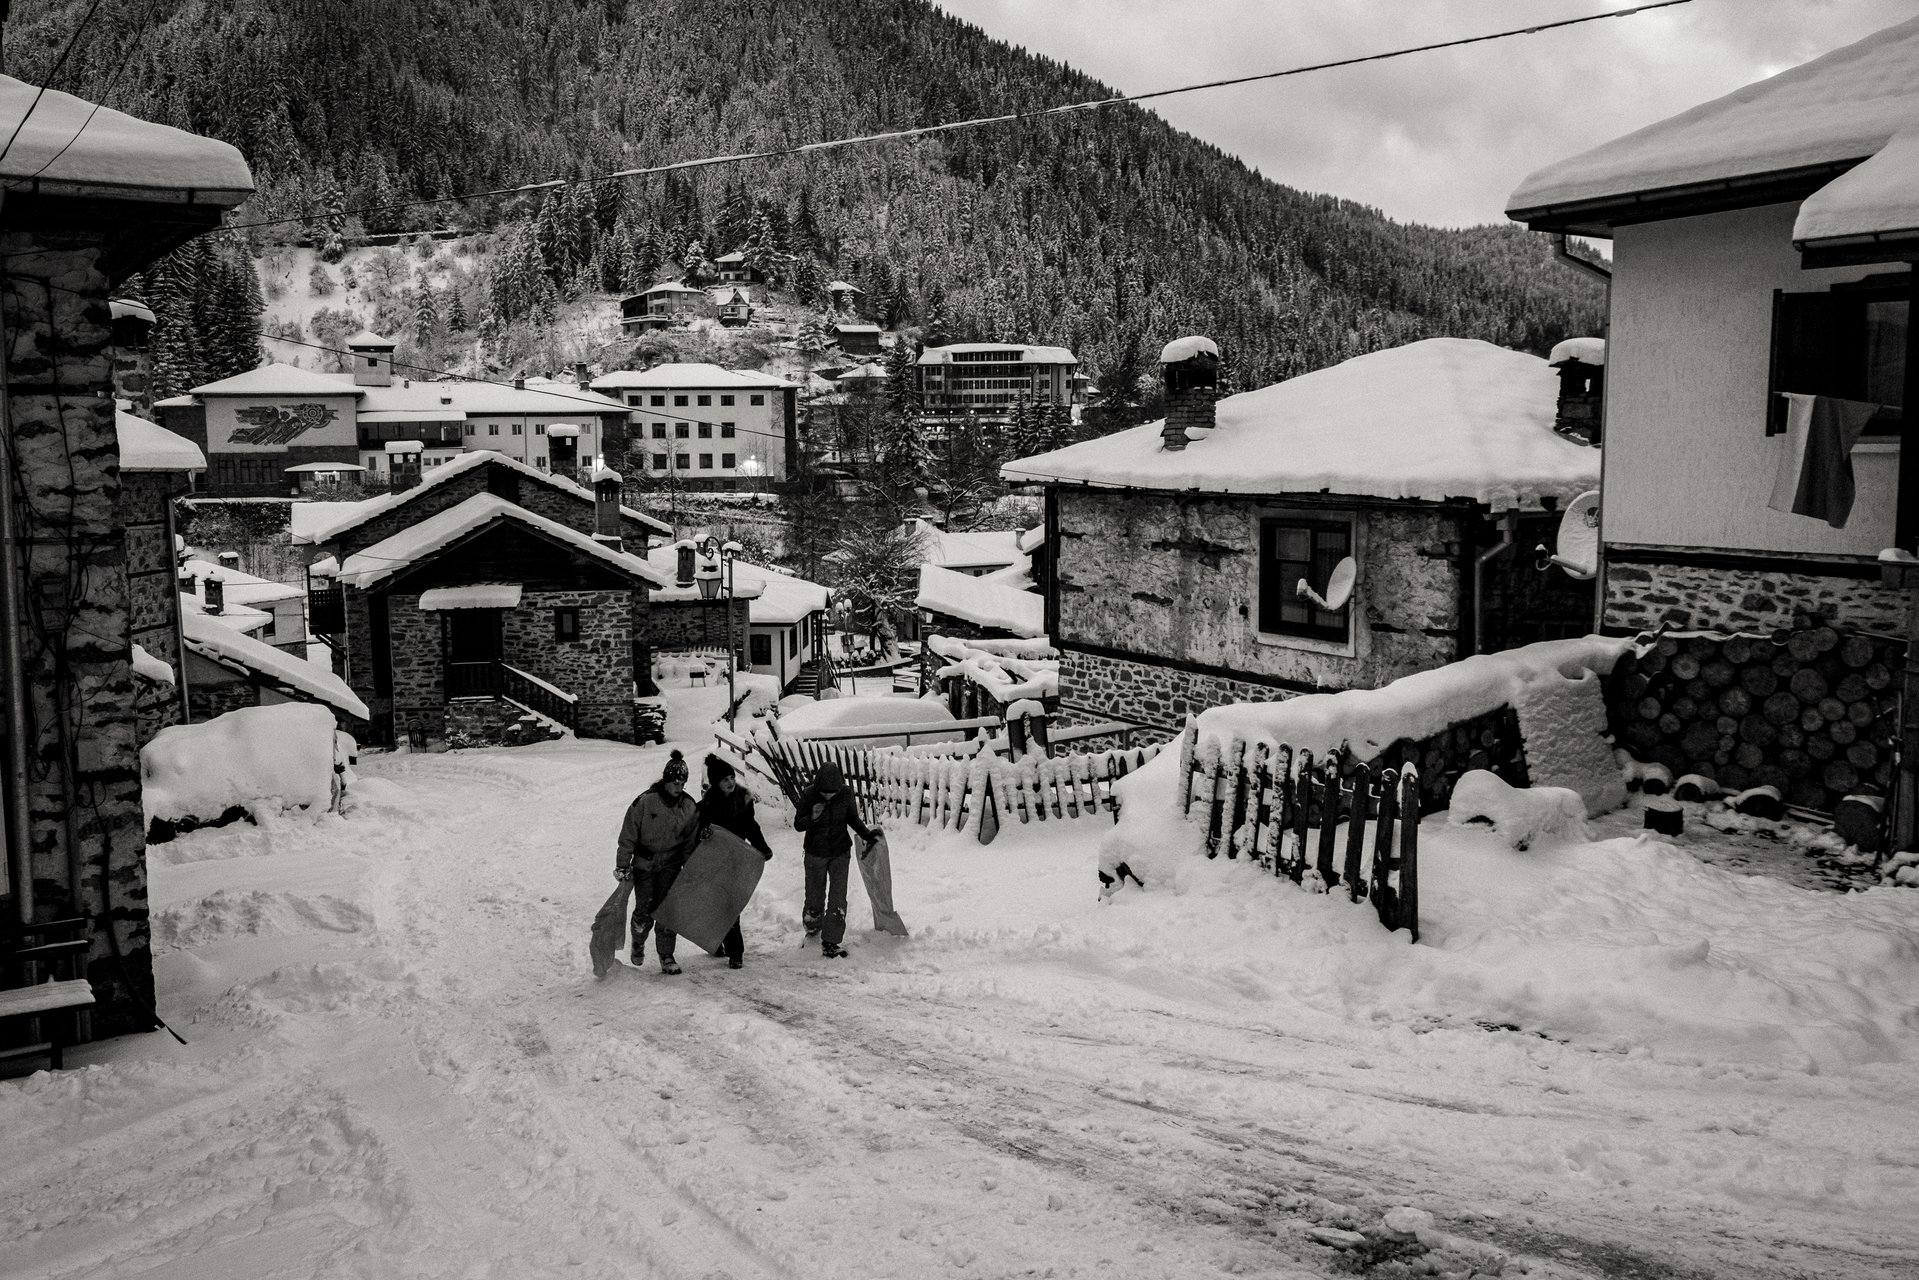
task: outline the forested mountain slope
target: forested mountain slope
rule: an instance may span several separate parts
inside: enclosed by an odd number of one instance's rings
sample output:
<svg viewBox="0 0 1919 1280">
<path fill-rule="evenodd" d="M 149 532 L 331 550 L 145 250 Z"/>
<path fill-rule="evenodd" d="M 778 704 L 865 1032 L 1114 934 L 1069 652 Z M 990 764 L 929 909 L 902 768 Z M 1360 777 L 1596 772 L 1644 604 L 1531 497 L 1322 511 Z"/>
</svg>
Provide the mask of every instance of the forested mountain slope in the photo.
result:
<svg viewBox="0 0 1919 1280">
<path fill-rule="evenodd" d="M 919 0 L 354 0 L 154 0 L 101 7 L 55 86 L 237 144 L 253 163 L 262 191 L 235 221 L 318 211 L 333 215 L 254 234 L 262 241 L 453 227 L 495 233 L 456 310 L 490 338 L 543 323 L 580 291 L 641 287 L 685 262 L 749 244 L 801 298 L 833 276 L 859 283 L 882 320 L 922 326 L 930 339 L 1031 339 L 1070 346 L 1121 396 L 1170 337 L 1201 331 L 1220 339 L 1238 385 L 1260 385 L 1385 345 L 1440 333 L 1476 337 L 1537 351 L 1600 322 L 1598 287 L 1550 258 L 1544 240 L 1512 227 L 1451 231 L 1395 223 L 1369 207 L 1288 189 L 1135 108 L 710 170 L 680 181 L 651 178 L 528 196 L 345 216 L 363 206 L 1068 102 L 1111 92 L 1088 77 L 995 40 Z M 37 80 L 86 9 L 86 0 L 18 0 L 6 31 L 8 73 Z M 163 290 L 186 300 L 223 272 L 201 264 Z M 424 301 L 438 324 L 454 309 L 445 297 Z M 244 354 L 201 360 L 209 373 Z"/>
</svg>

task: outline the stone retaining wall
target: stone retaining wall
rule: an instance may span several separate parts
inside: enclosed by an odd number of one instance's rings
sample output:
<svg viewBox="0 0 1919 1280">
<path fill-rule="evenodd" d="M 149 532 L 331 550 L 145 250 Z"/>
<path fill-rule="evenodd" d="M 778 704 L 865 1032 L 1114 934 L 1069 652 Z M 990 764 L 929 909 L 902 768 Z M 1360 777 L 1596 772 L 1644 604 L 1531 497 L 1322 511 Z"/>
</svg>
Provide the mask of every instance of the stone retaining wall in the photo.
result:
<svg viewBox="0 0 1919 1280">
<path fill-rule="evenodd" d="M 632 593 L 625 590 L 524 592 L 520 606 L 506 613 L 503 625 L 505 662 L 576 696 L 576 736 L 634 742 L 633 702 Z M 578 608 L 580 625 L 578 640 L 562 642 L 555 639 L 553 611 L 560 608 Z"/>
<path fill-rule="evenodd" d="M 1159 726 L 1164 735 L 1143 741 L 1161 740 L 1178 732 L 1187 716 L 1225 703 L 1279 701 L 1297 694 L 1258 683 L 1180 670 L 1170 667 L 1066 650 L 1060 660 L 1061 724 L 1086 724 L 1108 719 L 1140 720 Z"/>
<path fill-rule="evenodd" d="M 1872 579 L 1837 577 L 1819 574 L 1704 566 L 1609 563 L 1606 570 L 1605 626 L 1618 631 L 1694 630 L 1720 632 L 1764 632 L 1793 627 L 1800 616 L 1810 614 L 1848 628 L 1904 635 L 1907 629 L 1907 605 L 1904 593 Z"/>
</svg>

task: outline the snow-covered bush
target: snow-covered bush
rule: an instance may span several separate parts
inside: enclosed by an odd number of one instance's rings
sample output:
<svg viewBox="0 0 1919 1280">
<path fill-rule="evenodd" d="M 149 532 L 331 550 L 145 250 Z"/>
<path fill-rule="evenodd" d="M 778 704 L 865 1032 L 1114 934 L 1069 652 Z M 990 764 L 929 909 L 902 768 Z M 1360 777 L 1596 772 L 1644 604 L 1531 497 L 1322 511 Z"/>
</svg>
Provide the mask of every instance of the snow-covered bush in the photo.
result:
<svg viewBox="0 0 1919 1280">
<path fill-rule="evenodd" d="M 1489 821 L 1495 830 L 1512 848 L 1524 850 L 1541 841 L 1570 841 L 1591 839 L 1586 822 L 1586 801 L 1576 790 L 1560 787 L 1515 788 L 1488 770 L 1472 770 L 1460 776 L 1452 795 L 1449 822 L 1458 825 L 1477 820 Z"/>
<path fill-rule="evenodd" d="M 317 811 L 330 808 L 352 775 L 345 768 L 352 750 L 352 738 L 336 732 L 333 714 L 327 707 L 306 702 L 237 709 L 203 723 L 165 727 L 142 752 L 142 796 L 149 827 L 183 829 L 216 823 L 237 809 L 249 814 L 299 808 Z"/>
</svg>

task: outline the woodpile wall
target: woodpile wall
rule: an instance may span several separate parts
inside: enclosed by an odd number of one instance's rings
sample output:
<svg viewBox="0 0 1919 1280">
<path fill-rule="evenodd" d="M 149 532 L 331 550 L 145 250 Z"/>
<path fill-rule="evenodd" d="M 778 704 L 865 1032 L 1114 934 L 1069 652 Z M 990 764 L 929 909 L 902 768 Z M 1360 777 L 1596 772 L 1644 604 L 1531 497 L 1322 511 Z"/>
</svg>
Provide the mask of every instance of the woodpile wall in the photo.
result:
<svg viewBox="0 0 1919 1280">
<path fill-rule="evenodd" d="M 1897 703 L 1906 646 L 1897 640 L 1840 631 L 1819 623 L 1765 635 L 1661 636 L 1641 653 L 1623 656 L 1606 682 L 1608 711 L 1615 740 L 1642 761 L 1662 763 L 1676 775 L 1697 774 L 1714 779 L 1729 792 L 1762 785 L 1776 786 L 1789 804 L 1831 813 L 1849 793 L 1887 794 L 1893 775 L 1892 746 L 1897 734 Z"/>
</svg>

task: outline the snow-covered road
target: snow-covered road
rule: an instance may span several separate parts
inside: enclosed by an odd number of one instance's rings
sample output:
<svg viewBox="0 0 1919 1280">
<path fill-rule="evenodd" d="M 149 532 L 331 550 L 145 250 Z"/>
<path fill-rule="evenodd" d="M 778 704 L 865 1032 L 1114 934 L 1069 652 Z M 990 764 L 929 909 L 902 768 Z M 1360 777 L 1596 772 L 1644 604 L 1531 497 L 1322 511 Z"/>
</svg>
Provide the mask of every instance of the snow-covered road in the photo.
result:
<svg viewBox="0 0 1919 1280">
<path fill-rule="evenodd" d="M 1562 1030 L 1566 998 L 1549 973 L 1512 973 L 1506 997 L 1438 962 L 1481 942 L 1447 923 L 1445 874 L 1434 870 L 1435 954 L 1418 966 L 1356 906 L 1301 894 L 1240 864 L 1193 862 L 1170 884 L 1096 903 L 1093 870 L 1100 819 L 1008 828 L 990 848 L 951 834 L 894 830 L 895 887 L 913 939 L 873 935 L 855 877 L 849 959 L 829 962 L 800 944 L 798 842 L 771 807 L 762 815 L 778 854 L 746 919 L 747 967 L 738 972 L 682 943 L 683 977 L 621 968 L 597 983 L 585 966 L 586 925 L 613 884 L 611 840 L 626 801 L 657 774 L 665 752 L 569 741 L 525 749 L 365 758 L 350 815 L 196 833 L 151 853 L 162 1011 L 193 1044 L 147 1036 L 84 1049 L 77 1072 L 1 1082 L 0 1276 L 788 1277 L 1333 1275 L 1356 1261 L 1311 1240 L 1313 1227 L 1370 1225 L 1399 1204 L 1431 1211 L 1454 1245 L 1415 1261 L 1544 1275 L 1876 1277 L 1919 1274 L 1913 1038 L 1862 1013 L 1831 1033 L 1837 1045 L 1887 1041 L 1880 1051 L 1786 1052 L 1745 1028 L 1716 1045 Z M 1636 867 L 1621 853 L 1623 882 L 1745 903 L 1745 882 L 1712 868 Z M 1919 943 L 1873 917 L 1886 982 L 1909 980 Z M 1450 840 L 1491 866 L 1514 856 L 1484 835 L 1435 833 L 1436 868 Z M 1543 1011 L 1526 1032 L 1483 1028 L 1531 999 Z M 1659 921 L 1614 922 L 1621 957 L 1641 946 Z M 1804 896 L 1806 904 L 1885 912 L 1883 896 Z M 1600 949 L 1592 949 L 1594 1003 L 1616 1005 Z M 1760 894 L 1752 911 L 1800 909 Z M 1675 971 L 1701 957 L 1670 947 Z"/>
</svg>

